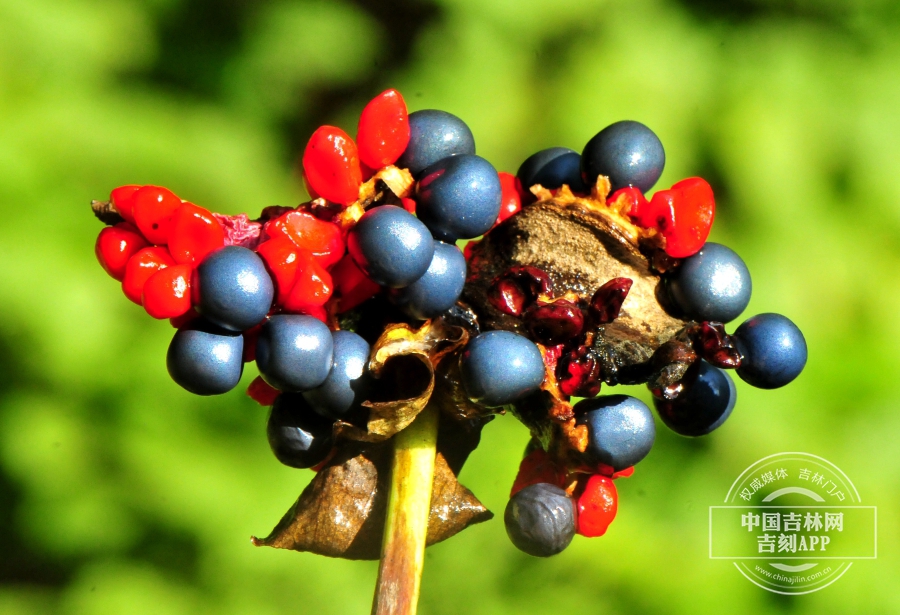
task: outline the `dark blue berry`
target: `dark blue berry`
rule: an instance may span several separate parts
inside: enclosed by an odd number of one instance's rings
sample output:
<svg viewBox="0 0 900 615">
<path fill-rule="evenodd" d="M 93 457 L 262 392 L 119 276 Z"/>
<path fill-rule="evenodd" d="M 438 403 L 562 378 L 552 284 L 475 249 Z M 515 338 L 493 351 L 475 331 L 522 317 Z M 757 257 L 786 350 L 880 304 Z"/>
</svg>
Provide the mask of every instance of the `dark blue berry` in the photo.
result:
<svg viewBox="0 0 900 615">
<path fill-rule="evenodd" d="M 465 258 L 459 249 L 454 245 L 437 241 L 430 266 L 424 275 L 407 287 L 395 291 L 392 295 L 392 299 L 408 315 L 423 320 L 437 316 L 455 305 L 465 285 L 467 267 Z"/>
<path fill-rule="evenodd" d="M 749 271 L 742 259 L 732 250 L 721 244 L 707 242 L 699 252 L 685 259 L 668 281 L 669 294 L 676 305 L 687 317 L 700 321 L 715 321 L 725 323 L 737 318 L 747 306 L 751 297 L 752 285 Z"/>
<path fill-rule="evenodd" d="M 281 314 L 270 317 L 260 330 L 256 348 L 256 361 L 262 378 L 272 386 L 283 391 L 302 391 L 314 388 L 322 384 L 331 370 L 333 359 L 333 340 L 331 332 L 326 325 L 314 317 L 303 315 Z"/>
<path fill-rule="evenodd" d="M 332 419 L 349 419 L 351 414 L 360 408 L 360 404 L 366 400 L 371 388 L 371 377 L 366 369 L 369 360 L 370 346 L 362 337 L 352 331 L 340 330 L 333 333 L 333 367 L 324 382 L 319 386 L 303 393 L 304 398 L 316 412 Z"/>
<path fill-rule="evenodd" d="M 440 160 L 426 169 L 416 188 L 416 213 L 437 239 L 448 242 L 454 242 L 458 239 L 469 239 L 480 236 L 491 228 L 498 217 L 502 198 L 502 190 L 498 173 L 488 161 L 475 155 L 459 155 Z"/>
<path fill-rule="evenodd" d="M 170 375 L 175 382 L 192 393 L 199 395 L 213 395 L 228 392 L 239 383 L 243 368 L 243 336 L 239 334 L 219 328 L 203 319 L 197 319 L 177 330 L 167 351 L 167 368 Z"/>
<path fill-rule="evenodd" d="M 780 388 L 793 380 L 802 372 L 807 360 L 807 346 L 803 334 L 793 322 L 784 316 L 773 313 L 765 313 L 750 318 L 740 325 L 733 335 L 742 358 L 741 366 L 736 370 L 739 377 L 752 386 L 765 389 Z"/>
<path fill-rule="evenodd" d="M 464 154 L 475 154 L 475 144 L 473 134 L 467 125 L 459 118 L 447 112 L 438 110 L 421 110 L 409 114 L 410 139 L 406 149 L 395 164 L 399 167 L 408 169 L 417 178 L 425 168 L 446 157 Z"/>
<path fill-rule="evenodd" d="M 409 285 L 422 276 L 429 267 L 434 251 L 434 241 L 427 227 L 417 218 L 402 208 L 391 205 L 384 205 L 369 210 L 361 217 L 348 236 L 348 250 L 359 267 L 376 283 L 393 288 L 399 288 Z"/>
<path fill-rule="evenodd" d="M 581 156 L 576 152 L 570 149 L 562 147 L 554 147 L 537 152 L 525 160 L 517 171 L 517 176 L 526 191 L 533 185 L 538 184 L 548 189 L 560 188 L 565 183 L 573 192 L 584 193 L 589 192 L 589 188 L 585 185 L 581 175 Z"/>
<path fill-rule="evenodd" d="M 246 330 L 260 323 L 269 311 L 274 295 L 274 286 L 261 258 L 254 251 L 238 246 L 230 246 L 217 250 L 206 257 L 197 269 L 193 281 L 198 311 L 210 321 L 224 328 L 236 331 Z"/>
<path fill-rule="evenodd" d="M 543 360 L 538 347 L 527 338 L 509 331 L 497 330 L 480 334 L 470 342 L 460 358 L 460 366 L 462 381 L 467 394 L 473 401 L 491 407 L 508 404 L 538 390 L 544 380 L 545 370 Z"/>
<path fill-rule="evenodd" d="M 651 450 L 655 437 L 655 426 L 651 411 L 644 403 L 633 397 L 618 394 L 582 400 L 573 407 L 579 423 L 586 425 L 588 430 L 588 443 L 585 455 L 590 461 L 607 465 L 618 471 L 634 465 L 644 458 Z"/>
<path fill-rule="evenodd" d="M 540 557 L 548 557 L 562 552 L 571 542 L 575 534 L 575 502 L 560 487 L 547 483 L 537 483 L 522 489 L 512 496 L 506 507 L 504 517 L 507 534 L 512 542 L 517 548 L 530 555 Z"/>
<path fill-rule="evenodd" d="M 307 468 L 318 464 L 328 456 L 333 444 L 332 433 L 333 421 L 316 413 L 299 393 L 283 393 L 276 400 L 272 408 L 267 425 L 267 437 L 272 451 L 281 463 L 296 468 Z"/>
<path fill-rule="evenodd" d="M 589 141 L 582 152 L 582 175 L 586 184 L 593 186 L 599 174 L 609 177 L 612 191 L 629 186 L 634 186 L 645 192 L 653 187 L 662 173 L 665 162 L 665 153 L 662 145 L 655 133 L 646 126 L 636 121 L 620 121 L 606 127 Z"/>
<path fill-rule="evenodd" d="M 654 397 L 654 404 L 661 419 L 668 427 L 677 433 L 686 436 L 699 436 L 707 434 L 718 428 L 730 415 L 735 405 L 737 393 L 733 380 L 726 372 L 701 360 L 689 369 L 686 377 L 683 381 L 686 388 L 675 400 L 668 400 Z"/>
</svg>

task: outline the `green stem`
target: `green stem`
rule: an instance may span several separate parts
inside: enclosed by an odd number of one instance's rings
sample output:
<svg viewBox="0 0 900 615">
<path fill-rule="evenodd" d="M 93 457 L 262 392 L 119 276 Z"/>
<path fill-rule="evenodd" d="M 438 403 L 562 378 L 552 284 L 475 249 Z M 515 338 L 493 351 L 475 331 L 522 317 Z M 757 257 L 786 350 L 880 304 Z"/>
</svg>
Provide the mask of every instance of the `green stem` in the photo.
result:
<svg viewBox="0 0 900 615">
<path fill-rule="evenodd" d="M 424 555 L 432 490 L 438 426 L 438 411 L 429 405 L 419 415 L 412 424 L 395 436 L 390 492 L 378 579 L 372 609 L 372 615 L 415 615 L 424 560 Z"/>
</svg>

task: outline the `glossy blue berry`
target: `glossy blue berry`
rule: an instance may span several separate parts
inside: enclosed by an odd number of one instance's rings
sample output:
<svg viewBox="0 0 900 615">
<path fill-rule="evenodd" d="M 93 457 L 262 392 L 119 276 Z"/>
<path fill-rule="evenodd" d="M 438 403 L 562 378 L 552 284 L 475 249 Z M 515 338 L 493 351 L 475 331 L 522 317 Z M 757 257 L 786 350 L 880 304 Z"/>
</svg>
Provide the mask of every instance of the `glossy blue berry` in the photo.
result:
<svg viewBox="0 0 900 615">
<path fill-rule="evenodd" d="M 410 285 L 392 293 L 391 298 L 408 315 L 423 320 L 437 316 L 455 305 L 465 285 L 467 267 L 465 258 L 456 245 L 436 241 L 432 261 L 424 275 Z"/>
<path fill-rule="evenodd" d="M 530 340 L 513 332 L 498 330 L 480 334 L 470 342 L 460 357 L 461 379 L 467 394 L 473 401 L 489 407 L 500 406 L 511 403 L 539 389 L 544 379 L 545 371 L 543 360 L 538 347 Z"/>
<path fill-rule="evenodd" d="M 654 132 L 639 122 L 626 120 L 609 125 L 592 138 L 585 147 L 582 153 L 582 175 L 586 184 L 592 186 L 600 174 L 609 177 L 612 191 L 629 186 L 634 186 L 645 192 L 653 187 L 662 173 L 665 163 L 665 154 L 662 144 Z"/>
<path fill-rule="evenodd" d="M 685 259 L 668 281 L 668 288 L 670 296 L 679 309 L 689 318 L 700 321 L 716 321 L 725 323 L 735 319 L 744 311 L 750 301 L 752 288 L 751 277 L 748 269 L 743 261 L 734 251 L 723 245 L 708 241 L 699 252 Z"/>
<path fill-rule="evenodd" d="M 535 557 L 547 557 L 560 553 L 570 544 L 575 534 L 576 526 L 575 520 L 576 512 L 575 502 L 560 487 L 547 483 L 537 483 L 522 489 L 512 496 L 505 509 L 504 520 L 507 533 L 513 544 L 522 551 Z"/>
<path fill-rule="evenodd" d="M 618 471 L 633 466 L 645 457 L 651 449 L 655 438 L 655 425 L 651 411 L 644 403 L 634 397 L 618 394 L 582 400 L 573 407 L 579 423 L 586 425 L 588 430 L 588 443 L 585 455 L 590 461 L 607 465 Z"/>
<path fill-rule="evenodd" d="M 417 178 L 425 168 L 446 157 L 464 154 L 475 154 L 475 142 L 471 130 L 461 119 L 452 114 L 438 110 L 421 110 L 409 114 L 410 139 L 406 149 L 394 165 L 407 169 Z"/>
<path fill-rule="evenodd" d="M 525 160 L 518 169 L 517 176 L 526 192 L 533 185 L 538 184 L 548 189 L 560 188 L 565 183 L 573 192 L 584 193 L 589 192 L 589 188 L 585 185 L 581 175 L 581 155 L 570 149 L 562 147 L 554 147 L 537 152 Z"/>
<path fill-rule="evenodd" d="M 469 239 L 480 236 L 491 228 L 499 215 L 502 198 L 502 190 L 498 173 L 488 161 L 475 155 L 457 155 L 439 161 L 425 169 L 416 187 L 417 215 L 437 239 L 448 242 L 454 242 L 458 239 Z"/>
<path fill-rule="evenodd" d="M 740 325 L 733 335 L 737 343 L 737 347 L 742 356 L 741 366 L 736 370 L 739 377 L 752 386 L 765 389 L 780 388 L 793 380 L 802 372 L 807 360 L 807 346 L 803 334 L 793 322 L 784 316 L 773 313 L 765 313 L 750 318 Z"/>
<path fill-rule="evenodd" d="M 341 330 L 333 332 L 333 365 L 325 381 L 317 387 L 303 393 L 304 398 L 315 411 L 331 419 L 348 419 L 353 411 L 358 410 L 362 402 L 366 400 L 371 390 L 372 379 L 367 370 L 370 351 L 370 346 L 362 337 L 352 331 Z"/>
<path fill-rule="evenodd" d="M 391 205 L 384 205 L 368 210 L 348 234 L 348 250 L 359 267 L 376 283 L 393 288 L 404 287 L 414 282 L 427 271 L 434 253 L 434 241 L 427 227 L 417 218 L 402 208 Z"/>
<path fill-rule="evenodd" d="M 261 258 L 254 251 L 238 246 L 228 246 L 213 252 L 204 259 L 196 270 L 192 283 L 198 311 L 211 322 L 224 328 L 235 331 L 247 330 L 260 323 L 269 311 L 274 297 L 274 285 Z"/>
<path fill-rule="evenodd" d="M 689 436 L 699 436 L 707 434 L 721 426 L 730 415 L 736 403 L 737 392 L 732 378 L 724 371 L 701 360 L 690 368 L 684 382 L 686 389 L 674 400 L 667 400 L 654 397 L 654 404 L 661 419 L 668 427 L 680 435 Z"/>
<path fill-rule="evenodd" d="M 239 383 L 243 368 L 243 335 L 222 329 L 202 319 L 197 319 L 177 330 L 167 351 L 167 368 L 172 380 L 190 392 L 199 395 L 213 395 L 228 392 Z"/>
<path fill-rule="evenodd" d="M 333 421 L 318 414 L 308 405 L 303 396 L 297 393 L 283 393 L 276 400 L 272 408 L 267 425 L 267 437 L 272 451 L 281 463 L 296 468 L 309 468 L 325 460 L 331 450 L 333 442 L 332 433 Z"/>
<path fill-rule="evenodd" d="M 332 367 L 333 355 L 333 340 L 331 332 L 326 325 L 314 317 L 304 315 L 280 314 L 269 318 L 262 327 L 258 337 L 256 349 L 256 361 L 262 378 L 272 386 L 283 391 L 303 391 L 317 387 L 325 381 Z"/>
</svg>

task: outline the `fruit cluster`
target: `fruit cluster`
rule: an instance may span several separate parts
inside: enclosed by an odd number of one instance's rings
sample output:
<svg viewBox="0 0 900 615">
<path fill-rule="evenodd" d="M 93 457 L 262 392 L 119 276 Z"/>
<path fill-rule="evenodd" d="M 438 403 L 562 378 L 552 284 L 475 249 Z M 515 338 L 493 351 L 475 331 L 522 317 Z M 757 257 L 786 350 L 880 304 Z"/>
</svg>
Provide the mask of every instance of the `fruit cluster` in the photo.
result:
<svg viewBox="0 0 900 615">
<path fill-rule="evenodd" d="M 688 178 L 645 198 L 662 173 L 666 155 L 657 136 L 644 125 L 629 121 L 612 124 L 589 141 L 581 154 L 564 148 L 544 149 L 525 160 L 515 176 L 500 172 L 476 154 L 473 134 L 463 120 L 441 110 L 408 112 L 400 93 L 390 89 L 368 103 L 361 115 L 355 140 L 336 126 L 322 126 L 312 135 L 302 157 L 303 176 L 312 200 L 295 208 L 267 207 L 258 219 L 215 214 L 157 186 L 123 186 L 112 191 L 109 202 L 94 202 L 95 213 L 109 225 L 98 236 L 95 253 L 104 269 L 122 284 L 123 293 L 157 319 L 169 318 L 176 329 L 166 362 L 173 381 L 196 395 L 223 394 L 238 385 L 245 362 L 255 361 L 260 374 L 247 392 L 262 405 L 272 405 L 266 435 L 279 461 L 298 469 L 324 465 L 346 442 L 341 431 L 348 425 L 367 434 L 371 410 L 389 385 L 370 369 L 385 333 L 397 326 L 451 320 L 466 344 L 442 362 L 476 415 L 488 416 L 508 407 L 533 431 L 505 515 L 508 534 L 517 548 L 545 557 L 563 550 L 575 535 L 602 536 L 615 516 L 618 503 L 613 479 L 628 475 L 649 452 L 655 437 L 654 417 L 645 403 L 625 395 L 598 396 L 602 383 L 649 382 L 661 421 L 682 435 L 703 435 L 722 425 L 735 404 L 735 385 L 723 368 L 736 368 L 739 376 L 754 386 L 773 389 L 794 380 L 806 362 L 803 334 L 784 316 L 763 314 L 747 320 L 730 336 L 723 325 L 741 314 L 750 300 L 751 282 L 746 265 L 731 249 L 706 241 L 716 210 L 712 190 L 702 178 Z M 499 260 L 496 241 L 521 223 L 545 211 L 580 219 L 612 246 L 606 256 L 633 269 L 591 289 L 582 272 L 553 267 L 540 250 L 520 250 L 527 260 L 485 276 Z M 669 329 L 647 341 L 635 342 L 649 325 L 627 324 L 648 305 L 662 315 Z M 640 358 L 621 370 L 624 357 L 638 345 Z M 485 236 L 461 252 L 456 243 Z M 542 246 L 547 255 L 563 249 L 559 244 Z M 630 338 L 629 351 L 614 344 Z M 570 406 L 571 396 L 586 398 Z"/>
</svg>

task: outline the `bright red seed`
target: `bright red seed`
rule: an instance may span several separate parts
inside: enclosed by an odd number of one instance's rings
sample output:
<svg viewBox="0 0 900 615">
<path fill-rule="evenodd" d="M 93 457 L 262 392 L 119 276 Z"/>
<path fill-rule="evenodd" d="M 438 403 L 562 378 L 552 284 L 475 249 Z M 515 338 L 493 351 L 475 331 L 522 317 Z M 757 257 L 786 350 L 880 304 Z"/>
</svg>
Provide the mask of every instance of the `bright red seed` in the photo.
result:
<svg viewBox="0 0 900 615">
<path fill-rule="evenodd" d="M 357 147 L 353 140 L 341 129 L 331 126 L 322 126 L 313 133 L 304 151 L 302 164 L 306 180 L 313 191 L 325 199 L 345 205 L 349 205 L 358 199 L 359 188 L 362 182 L 362 177 Z"/>
<path fill-rule="evenodd" d="M 548 453 L 541 448 L 537 448 L 526 456 L 522 461 L 510 493 L 510 498 L 519 491 L 533 484 L 542 483 L 549 483 L 560 487 L 564 486 L 566 472 L 555 463 Z"/>
<path fill-rule="evenodd" d="M 369 278 L 365 274 L 356 264 L 352 257 L 348 254 L 336 265 L 332 268 L 331 272 L 336 291 L 339 297 L 339 307 L 338 312 L 345 312 L 359 305 L 379 292 L 382 288 Z"/>
<path fill-rule="evenodd" d="M 520 180 L 512 174 L 503 172 L 499 172 L 502 193 L 501 206 L 499 215 L 495 225 L 499 224 L 521 210 L 522 205 Z"/>
<path fill-rule="evenodd" d="M 410 129 L 406 104 L 397 90 L 389 89 L 371 100 L 362 111 L 358 125 L 357 140 L 360 161 L 373 170 L 395 163 L 407 146 L 410 138 Z"/>
<path fill-rule="evenodd" d="M 288 237 L 280 236 L 261 243 L 257 248 L 257 252 L 263 259 L 275 283 L 276 289 L 276 303 L 283 305 L 290 293 L 295 281 L 297 273 L 298 257 L 299 248 Z"/>
<path fill-rule="evenodd" d="M 631 477 L 634 472 L 634 465 L 619 471 L 616 471 L 613 467 L 599 462 L 596 467 L 596 472 L 614 479 Z"/>
<path fill-rule="evenodd" d="M 671 189 L 658 191 L 653 196 L 650 202 L 650 209 L 656 222 L 656 226 L 666 239 L 665 253 L 675 258 L 684 258 L 692 255 L 699 251 L 705 243 L 710 231 L 714 219 L 715 207 L 713 193 L 707 182 L 700 178 L 690 178 L 676 183 Z"/>
<path fill-rule="evenodd" d="M 186 264 L 177 264 L 159 270 L 148 278 L 143 287 L 142 296 L 142 302 L 145 309 L 150 316 L 157 319 L 174 318 L 182 316 L 190 311 L 192 306 L 190 289 L 191 267 Z"/>
<path fill-rule="evenodd" d="M 125 274 L 122 283 L 123 292 L 129 299 L 138 305 L 142 305 L 143 288 L 148 279 L 160 269 L 171 266 L 176 264 L 165 247 L 147 247 L 140 250 L 131 257 L 126 265 Z"/>
<path fill-rule="evenodd" d="M 655 228 L 657 223 L 649 206 L 649 202 L 639 188 L 631 187 L 627 187 L 618 190 L 611 195 L 607 200 L 608 204 L 619 211 L 623 211 L 627 213 L 635 224 L 644 228 Z"/>
<path fill-rule="evenodd" d="M 177 263 L 182 263 L 194 266 L 198 266 L 209 253 L 224 246 L 226 235 L 225 230 L 222 225 L 208 210 L 190 203 L 184 203 L 175 210 L 172 216 L 168 242 L 169 251 Z"/>
<path fill-rule="evenodd" d="M 182 200 L 169 190 L 165 188 L 154 186 L 143 186 L 134 195 L 133 215 L 137 226 L 148 242 L 157 245 L 165 245 L 168 241 L 173 214 L 182 204 Z"/>
<path fill-rule="evenodd" d="M 104 228 L 98 236 L 95 246 L 95 254 L 102 267 L 110 276 L 119 281 L 123 280 L 128 259 L 148 244 L 136 227 L 128 223 L 120 223 L 114 226 Z"/>
<path fill-rule="evenodd" d="M 293 286 L 283 304 L 285 310 L 290 312 L 309 313 L 314 308 L 321 308 L 331 296 L 333 291 L 333 284 L 332 277 L 310 253 L 300 250 L 298 254 L 296 278 Z"/>
<path fill-rule="evenodd" d="M 248 396 L 262 406 L 272 406 L 281 392 L 268 384 L 258 375 L 248 387 L 247 392 Z"/>
<path fill-rule="evenodd" d="M 401 197 L 401 203 L 402 207 L 411 214 L 415 215 L 417 203 L 414 199 L 405 197 Z"/>
<path fill-rule="evenodd" d="M 614 519 L 617 511 L 617 493 L 613 480 L 609 477 L 597 474 L 590 477 L 577 503 L 578 510 L 577 533 L 587 537 L 603 536 Z"/>
<path fill-rule="evenodd" d="M 266 234 L 271 238 L 280 237 L 286 237 L 302 250 L 310 252 L 319 262 L 324 267 L 329 267 L 339 261 L 343 256 L 346 248 L 340 228 L 337 224 L 322 220 L 307 212 L 295 210 L 287 213 L 267 223 L 265 227 Z"/>
<path fill-rule="evenodd" d="M 134 194 L 142 187 L 137 185 L 125 185 L 113 189 L 110 195 L 110 200 L 118 213 L 128 222 L 134 223 L 133 206 L 134 208 Z"/>
</svg>

